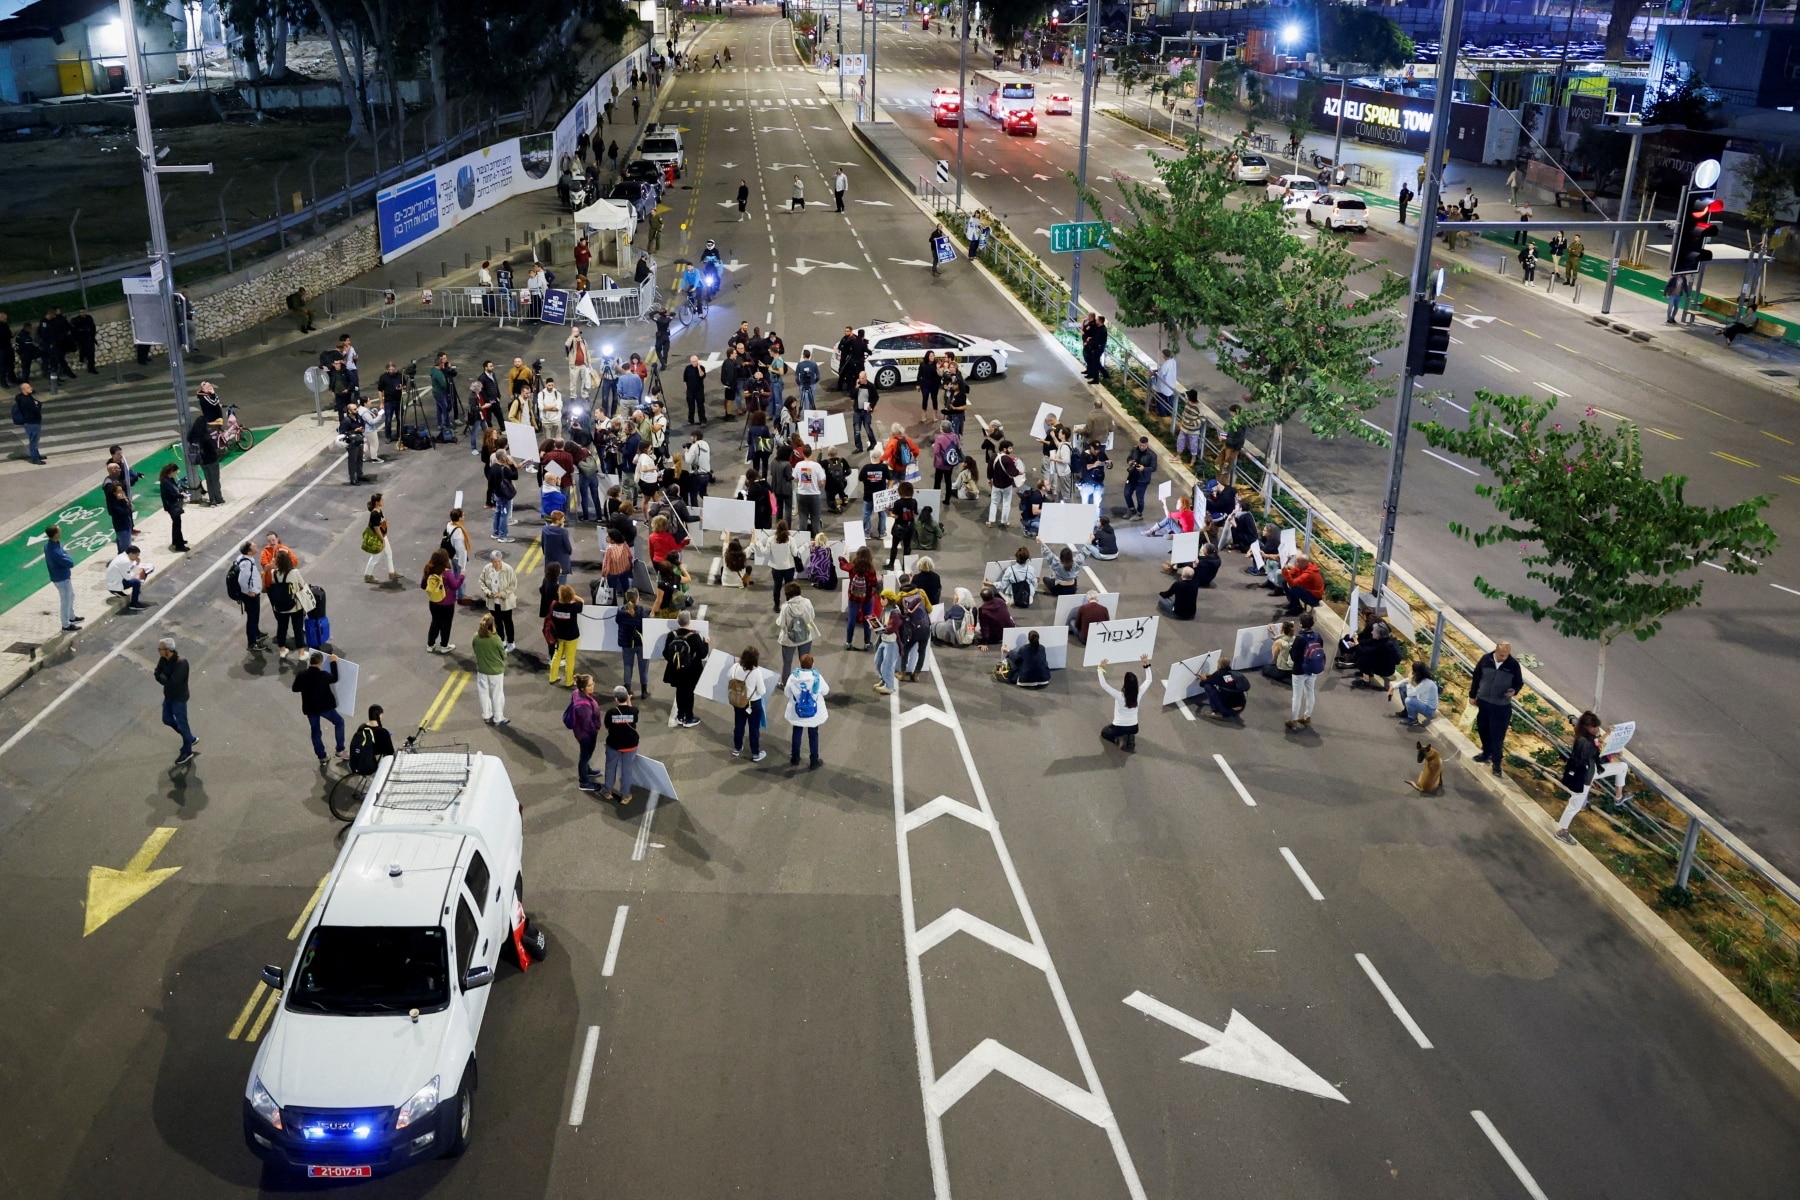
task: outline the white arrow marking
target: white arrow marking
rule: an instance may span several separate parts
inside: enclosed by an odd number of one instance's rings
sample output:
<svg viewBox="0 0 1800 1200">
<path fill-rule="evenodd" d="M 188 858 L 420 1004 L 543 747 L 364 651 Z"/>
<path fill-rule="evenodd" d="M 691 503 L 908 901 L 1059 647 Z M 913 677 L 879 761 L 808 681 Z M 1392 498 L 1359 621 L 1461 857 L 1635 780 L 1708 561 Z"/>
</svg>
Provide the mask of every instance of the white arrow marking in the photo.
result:
<svg viewBox="0 0 1800 1200">
<path fill-rule="evenodd" d="M 762 127 L 760 131 L 765 134 L 775 132 L 790 132 L 795 131 L 793 127 Z"/>
<path fill-rule="evenodd" d="M 749 264 L 744 264 L 735 258 L 728 263 L 720 263 L 719 265 L 726 270 L 734 273 L 745 268 Z"/>
<path fill-rule="evenodd" d="M 1471 328 L 1478 328 L 1484 325 L 1492 323 L 1497 318 L 1491 315 L 1480 315 L 1458 314 L 1455 319 Z"/>
<path fill-rule="evenodd" d="M 992 344 L 1006 353 L 1010 356 L 1015 355 L 1019 355 L 1023 353 L 1020 349 L 1004 341 L 996 340 Z"/>
<path fill-rule="evenodd" d="M 916 267 L 928 267 L 932 264 L 925 260 L 907 259 L 890 257 L 889 261 L 901 265 Z"/>
<path fill-rule="evenodd" d="M 725 169 L 736 169 L 737 164 L 730 162 L 725 162 L 719 165 Z"/>
<path fill-rule="evenodd" d="M 1051 179 L 1052 177 L 1046 175 L 1034 173 L 1032 177 L 1034 180 L 1047 181 Z"/>
<path fill-rule="evenodd" d="M 888 207 L 892 206 L 889 202 L 878 200 L 872 200 L 856 199 L 855 202 L 862 205 Z"/>
<path fill-rule="evenodd" d="M 814 125 L 809 128 L 816 130 L 820 130 L 829 131 L 832 127 L 821 125 Z M 854 164 L 843 164 L 846 165 L 856 165 Z"/>
<path fill-rule="evenodd" d="M 48 534 L 41 534 L 28 537 L 27 544 L 29 546 L 36 545 L 47 540 Z"/>
<path fill-rule="evenodd" d="M 909 833 L 940 816 L 952 816 L 984 830 L 992 831 L 994 823 L 988 815 L 976 807 L 954 800 L 948 796 L 940 795 L 931 802 L 907 813 L 902 822 L 903 829 Z"/>
<path fill-rule="evenodd" d="M 1040 235 L 1046 238 L 1050 238 L 1050 230 L 1043 227 L 1038 227 L 1033 230 L 1034 234 Z"/>
<path fill-rule="evenodd" d="M 709 374 L 716 373 L 724 359 L 723 353 L 714 351 L 701 360 L 702 368 Z"/>
<path fill-rule="evenodd" d="M 734 200 L 726 200 L 724 201 L 718 202 L 718 206 L 728 208 L 735 207 L 736 201 Z"/>
<path fill-rule="evenodd" d="M 914 954 L 922 955 L 958 932 L 965 933 L 989 946 L 1041 970 L 1048 970 L 1048 955 L 1043 949 L 970 914 L 960 908 L 948 911 L 915 934 Z"/>
<path fill-rule="evenodd" d="M 909 728 L 920 721 L 929 719 L 947 728 L 955 728 L 954 723 L 942 709 L 930 704 L 920 704 L 901 714 L 899 720 L 901 729 Z"/>
<path fill-rule="evenodd" d="M 800 163 L 788 163 L 776 162 L 771 164 L 768 169 L 777 171 L 789 169 L 807 169 L 810 164 Z"/>
<path fill-rule="evenodd" d="M 738 131 L 737 127 L 726 127 L 723 131 L 727 133 L 734 133 Z"/>
<path fill-rule="evenodd" d="M 1208 1044 L 1204 1048 L 1183 1057 L 1182 1061 L 1239 1075 L 1329 1099 L 1350 1103 L 1340 1092 L 1233 1009 L 1225 1030 L 1219 1031 L 1137 990 L 1123 1000 L 1126 1005 Z"/>
<path fill-rule="evenodd" d="M 804 257 L 799 257 L 794 264 L 785 268 L 795 273 L 805 275 L 816 269 L 860 270 L 861 268 L 847 262 L 835 261 L 815 260 Z"/>
<path fill-rule="evenodd" d="M 927 1100 L 934 1115 L 940 1117 L 991 1073 L 998 1072 L 1095 1125 L 1110 1130 L 1116 1125 L 1108 1108 L 1087 1091 L 990 1038 L 984 1040 L 931 1086 Z"/>
<path fill-rule="evenodd" d="M 835 160 L 830 160 L 832 165 L 845 166 L 857 166 L 861 164 L 851 162 L 846 162 Z"/>
</svg>

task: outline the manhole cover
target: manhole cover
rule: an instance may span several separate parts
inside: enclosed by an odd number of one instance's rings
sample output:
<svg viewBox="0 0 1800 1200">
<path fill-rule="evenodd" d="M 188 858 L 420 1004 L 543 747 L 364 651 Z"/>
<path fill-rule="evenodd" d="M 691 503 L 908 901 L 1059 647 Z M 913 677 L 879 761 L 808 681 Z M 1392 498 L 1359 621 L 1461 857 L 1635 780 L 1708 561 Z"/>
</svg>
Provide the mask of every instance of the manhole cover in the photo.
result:
<svg viewBox="0 0 1800 1200">
<path fill-rule="evenodd" d="M 6 648 L 5 653 L 29 657 L 33 655 L 40 645 L 21 641 L 13 643 Z"/>
<path fill-rule="evenodd" d="M 1764 369 L 1760 372 L 1766 376 L 1779 377 L 1792 377 L 1792 373 L 1784 370 L 1774 369 Z"/>
</svg>

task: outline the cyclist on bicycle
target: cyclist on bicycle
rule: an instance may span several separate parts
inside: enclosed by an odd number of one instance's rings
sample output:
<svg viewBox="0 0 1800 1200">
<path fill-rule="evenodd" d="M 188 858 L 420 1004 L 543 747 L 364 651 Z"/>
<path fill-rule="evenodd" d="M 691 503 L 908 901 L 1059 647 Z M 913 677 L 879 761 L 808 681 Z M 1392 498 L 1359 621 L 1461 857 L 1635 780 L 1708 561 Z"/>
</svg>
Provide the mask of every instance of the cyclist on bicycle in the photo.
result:
<svg viewBox="0 0 1800 1200">
<path fill-rule="evenodd" d="M 700 275 L 694 264 L 690 263 L 684 268 L 681 278 L 681 289 L 689 304 L 699 313 L 704 307 L 704 299 L 700 292 Z"/>
</svg>

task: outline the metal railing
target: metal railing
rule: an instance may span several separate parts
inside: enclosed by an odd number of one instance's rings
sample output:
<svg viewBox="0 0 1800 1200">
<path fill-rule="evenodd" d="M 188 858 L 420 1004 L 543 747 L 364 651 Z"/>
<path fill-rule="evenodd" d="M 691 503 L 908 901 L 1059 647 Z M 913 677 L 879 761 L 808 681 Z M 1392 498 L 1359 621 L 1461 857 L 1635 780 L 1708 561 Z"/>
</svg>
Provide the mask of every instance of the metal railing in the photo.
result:
<svg viewBox="0 0 1800 1200">
<path fill-rule="evenodd" d="M 492 322 L 498 327 L 542 321 L 537 300 L 527 291 L 477 287 L 450 287 L 407 289 L 374 289 L 343 286 L 332 288 L 312 300 L 329 321 L 357 318 L 377 319 L 383 327 L 402 322 L 428 322 L 454 328 L 467 321 Z M 654 274 L 644 284 L 595 288 L 583 294 L 592 304 L 598 323 L 628 322 L 645 318 L 656 306 L 658 295 Z M 571 293 L 566 321 L 573 324 L 580 298 Z"/>
</svg>

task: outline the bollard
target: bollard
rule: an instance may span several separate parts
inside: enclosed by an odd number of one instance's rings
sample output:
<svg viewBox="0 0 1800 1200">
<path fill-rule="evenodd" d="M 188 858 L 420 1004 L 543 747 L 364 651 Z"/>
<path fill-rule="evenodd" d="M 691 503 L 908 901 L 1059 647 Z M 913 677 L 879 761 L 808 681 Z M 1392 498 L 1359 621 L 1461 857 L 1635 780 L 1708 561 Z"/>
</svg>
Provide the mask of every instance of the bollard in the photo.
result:
<svg viewBox="0 0 1800 1200">
<path fill-rule="evenodd" d="M 529 246 L 535 241 L 534 236 L 531 231 L 526 230 L 523 235 L 523 243 Z"/>
<path fill-rule="evenodd" d="M 1438 611 L 1433 637 L 1429 664 L 1431 671 L 1435 674 L 1439 667 L 1446 619 L 1444 612 Z"/>
<path fill-rule="evenodd" d="M 491 245 L 491 244 L 485 247 L 484 261 L 491 261 L 494 256 Z"/>
<path fill-rule="evenodd" d="M 419 270 L 415 270 L 416 287 L 422 289 L 423 287 L 423 272 Z"/>
<path fill-rule="evenodd" d="M 468 252 L 465 252 L 464 257 L 464 270 L 470 269 L 472 265 L 472 254 Z"/>
<path fill-rule="evenodd" d="M 1509 259 L 1507 255 L 1502 254 L 1497 257 L 1497 269 L 1499 274 L 1504 277 L 1508 274 L 1509 266 Z"/>
<path fill-rule="evenodd" d="M 510 255 L 512 248 L 512 240 L 509 234 L 504 240 L 504 249 L 507 254 Z"/>
<path fill-rule="evenodd" d="M 447 278 L 448 272 L 448 264 L 446 261 L 440 260 L 440 278 Z"/>
<path fill-rule="evenodd" d="M 1696 814 L 1689 814 L 1689 820 L 1679 861 L 1675 887 L 1683 891 L 1687 891 L 1689 878 L 1693 867 L 1700 831 L 1700 823 Z"/>
</svg>

